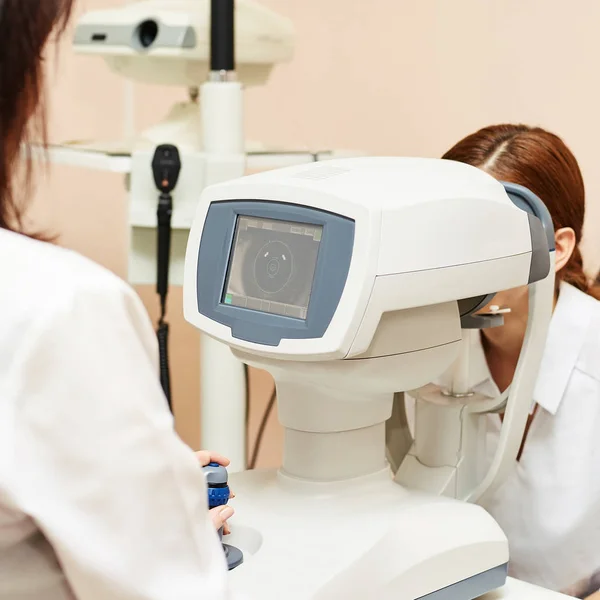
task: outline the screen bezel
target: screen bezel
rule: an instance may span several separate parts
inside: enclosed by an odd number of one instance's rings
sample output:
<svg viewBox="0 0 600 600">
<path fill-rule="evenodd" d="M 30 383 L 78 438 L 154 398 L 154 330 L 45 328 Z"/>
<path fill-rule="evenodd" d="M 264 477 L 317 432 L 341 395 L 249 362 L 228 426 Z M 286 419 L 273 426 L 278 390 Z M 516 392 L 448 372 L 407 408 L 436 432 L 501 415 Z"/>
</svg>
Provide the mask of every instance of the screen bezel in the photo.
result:
<svg viewBox="0 0 600 600">
<path fill-rule="evenodd" d="M 335 313 L 344 289 L 350 267 L 354 245 L 355 223 L 353 219 L 318 209 L 294 204 L 256 200 L 229 200 L 211 203 L 206 217 L 199 248 L 197 268 L 197 293 L 199 313 L 230 328 L 233 337 L 264 345 L 277 346 L 282 339 L 300 339 L 319 338 L 324 335 Z M 236 224 L 239 216 L 244 216 L 289 221 L 310 225 L 322 225 L 323 231 L 315 271 L 311 296 L 305 320 L 224 304 L 222 300 L 232 251 Z"/>
</svg>

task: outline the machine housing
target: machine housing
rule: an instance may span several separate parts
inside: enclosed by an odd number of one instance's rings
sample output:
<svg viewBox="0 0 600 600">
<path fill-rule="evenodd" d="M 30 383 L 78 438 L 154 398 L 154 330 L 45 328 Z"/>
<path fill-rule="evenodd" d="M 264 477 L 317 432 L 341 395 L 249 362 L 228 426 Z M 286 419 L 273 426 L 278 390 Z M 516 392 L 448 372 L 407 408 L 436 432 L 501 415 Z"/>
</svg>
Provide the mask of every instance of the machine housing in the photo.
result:
<svg viewBox="0 0 600 600">
<path fill-rule="evenodd" d="M 241 361 L 272 373 L 277 387 L 279 418 L 285 430 L 283 464 L 280 470 L 234 474 L 238 514 L 230 542 L 243 551 L 247 561 L 230 575 L 236 589 L 265 598 L 363 599 L 374 596 L 396 600 L 474 598 L 505 585 L 509 555 L 506 537 L 482 507 L 459 500 L 475 499 L 501 483 L 514 461 L 528 413 L 527 397 L 533 387 L 552 307 L 553 249 L 548 223 L 504 185 L 478 169 L 455 162 L 429 159 L 365 158 L 283 169 L 210 186 L 203 192 L 189 237 L 184 276 L 184 311 L 186 319 L 208 335 L 230 347 Z M 432 462 L 420 464 L 418 448 L 439 443 L 431 437 L 403 458 L 394 481 L 386 460 L 386 422 L 391 416 L 395 392 L 416 390 L 435 380 L 461 357 L 464 320 L 498 290 L 530 285 L 530 322 L 523 352 L 528 361 L 506 406 L 504 432 L 495 461 L 485 474 L 478 467 L 477 425 L 488 404 L 453 398 L 453 411 L 433 408 L 439 431 L 447 418 L 449 435 Z"/>
</svg>

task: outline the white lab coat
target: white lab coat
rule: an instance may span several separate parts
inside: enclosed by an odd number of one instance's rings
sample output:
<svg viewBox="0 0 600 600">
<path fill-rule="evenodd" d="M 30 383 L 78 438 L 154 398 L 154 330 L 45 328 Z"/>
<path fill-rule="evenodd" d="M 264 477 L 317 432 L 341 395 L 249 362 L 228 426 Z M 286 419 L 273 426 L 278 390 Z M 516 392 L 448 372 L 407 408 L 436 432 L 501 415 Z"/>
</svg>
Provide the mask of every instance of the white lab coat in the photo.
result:
<svg viewBox="0 0 600 600">
<path fill-rule="evenodd" d="M 0 600 L 223 600 L 230 598 L 224 556 L 208 513 L 204 477 L 192 451 L 173 432 L 173 422 L 158 380 L 155 335 L 140 300 L 126 284 L 100 267 L 71 252 L 0 229 L 0 511 Z"/>
<path fill-rule="evenodd" d="M 510 544 L 511 576 L 550 589 L 585 596 L 600 588 L 600 556 L 600 302 L 568 285 L 562 283 L 558 302 L 553 315 L 542 363 L 533 397 L 539 408 L 533 420 L 520 461 L 507 481 L 498 491 L 486 507 L 506 533 Z M 471 383 L 478 390 L 491 395 L 499 393 L 491 377 L 479 338 L 475 337 L 471 355 Z M 488 448 L 491 454 L 496 446 L 500 424 L 498 416 L 489 416 Z"/>
</svg>

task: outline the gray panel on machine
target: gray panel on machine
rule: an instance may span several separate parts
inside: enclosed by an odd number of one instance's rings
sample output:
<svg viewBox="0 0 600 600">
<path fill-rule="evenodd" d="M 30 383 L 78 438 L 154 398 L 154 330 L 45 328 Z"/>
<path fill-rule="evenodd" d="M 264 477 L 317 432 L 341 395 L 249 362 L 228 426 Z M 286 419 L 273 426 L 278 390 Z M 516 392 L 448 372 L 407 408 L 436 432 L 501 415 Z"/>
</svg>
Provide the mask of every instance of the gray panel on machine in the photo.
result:
<svg viewBox="0 0 600 600">
<path fill-rule="evenodd" d="M 195 49 L 197 44 L 195 29 L 188 25 L 166 25 L 153 20 L 146 20 L 136 26 L 115 24 L 108 25 L 82 24 L 76 28 L 74 39 L 75 45 L 120 46 L 128 46 L 139 52 L 154 50 L 159 48 L 182 49 Z"/>
<path fill-rule="evenodd" d="M 299 205 L 267 201 L 242 200 L 214 202 L 209 207 L 200 243 L 197 272 L 198 313 L 231 328 L 233 337 L 258 344 L 276 346 L 284 339 L 317 339 L 323 337 L 335 313 L 346 283 L 354 246 L 355 224 L 352 219 L 325 211 Z"/>
<path fill-rule="evenodd" d="M 508 565 L 502 565 L 495 568 L 427 595 L 416 599 L 417 600 L 473 600 L 502 587 L 506 584 L 508 569 Z"/>
</svg>

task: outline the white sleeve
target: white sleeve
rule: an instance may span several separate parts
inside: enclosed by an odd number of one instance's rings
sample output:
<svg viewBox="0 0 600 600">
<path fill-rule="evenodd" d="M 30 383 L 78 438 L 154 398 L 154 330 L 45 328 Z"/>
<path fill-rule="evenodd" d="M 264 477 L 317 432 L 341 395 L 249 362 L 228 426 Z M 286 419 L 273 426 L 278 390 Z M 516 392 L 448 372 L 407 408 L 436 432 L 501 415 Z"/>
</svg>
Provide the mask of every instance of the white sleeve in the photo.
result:
<svg viewBox="0 0 600 600">
<path fill-rule="evenodd" d="M 220 600 L 231 599 L 223 553 L 208 513 L 204 478 L 193 452 L 177 437 L 157 375 L 155 337 L 144 309 L 133 292 L 111 280 L 108 290 L 104 280 L 103 289 L 80 290 L 59 310 L 53 310 L 27 342 L 27 349 L 18 360 L 17 384 L 14 388 L 14 456 L 17 470 L 13 484 L 21 510 L 32 517 L 53 547 L 76 597 L 80 600 Z"/>
</svg>

